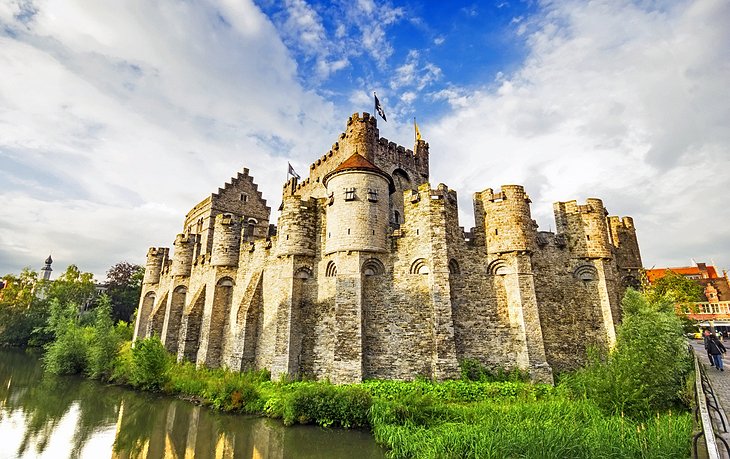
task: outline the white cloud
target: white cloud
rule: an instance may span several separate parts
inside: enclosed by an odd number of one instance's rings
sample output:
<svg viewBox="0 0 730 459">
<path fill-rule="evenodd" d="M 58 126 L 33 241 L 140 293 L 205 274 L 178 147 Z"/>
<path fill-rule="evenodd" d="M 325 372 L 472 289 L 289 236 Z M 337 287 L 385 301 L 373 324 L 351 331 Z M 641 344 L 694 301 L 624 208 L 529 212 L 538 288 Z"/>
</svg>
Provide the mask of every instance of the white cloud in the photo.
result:
<svg viewBox="0 0 730 459">
<path fill-rule="evenodd" d="M 380 66 L 384 67 L 388 58 L 392 55 L 394 50 L 386 32 L 388 27 L 398 22 L 405 17 L 405 9 L 398 7 L 394 7 L 387 3 L 377 5 L 371 0 L 361 0 L 357 2 L 344 2 L 345 14 L 347 19 L 357 31 L 357 39 L 350 44 L 363 48 Z"/>
<path fill-rule="evenodd" d="M 441 69 L 432 63 L 428 62 L 422 65 L 420 63 L 420 53 L 416 50 L 411 50 L 407 55 L 404 63 L 399 67 L 395 69 L 395 72 L 390 82 L 391 89 L 396 90 L 402 90 L 405 88 L 410 88 L 419 92 L 431 85 L 442 77 L 442 73 Z"/>
<path fill-rule="evenodd" d="M 433 181 L 444 180 L 462 193 L 463 208 L 468 208 L 469 192 L 508 183 L 524 183 L 534 202 L 533 212 L 544 230 L 552 225 L 552 201 L 603 197 L 610 212 L 635 217 L 646 265 L 684 264 L 689 257 L 730 265 L 730 213 L 722 211 L 730 179 L 726 172 L 730 162 L 730 92 L 726 91 L 730 75 L 730 4 L 720 0 L 708 0 L 660 6 L 618 2 L 548 2 L 541 14 L 527 22 L 528 56 L 522 68 L 508 76 L 498 76 L 496 89 L 487 86 L 477 91 L 449 87 L 434 94 L 434 98 L 447 100 L 455 110 L 434 125 L 421 128 L 431 144 Z M 453 164 L 470 165 L 455 170 Z"/>
<path fill-rule="evenodd" d="M 0 9 L 0 103 L 0 234 L 0 272 L 18 271 L 24 264 L 37 268 L 50 249 L 60 266 L 73 263 L 100 276 L 112 264 L 135 253 L 131 261 L 142 262 L 148 244 L 169 246 L 190 207 L 218 187 L 240 167 L 248 166 L 275 210 L 287 159 L 295 163 L 301 154 L 307 162 L 336 131 L 331 104 L 301 87 L 296 79 L 296 65 L 266 17 L 251 2 L 227 2 L 212 8 L 207 4 L 127 2 L 102 5 L 97 2 L 36 2 L 28 4 L 35 13 L 18 18 L 18 3 Z"/>
</svg>

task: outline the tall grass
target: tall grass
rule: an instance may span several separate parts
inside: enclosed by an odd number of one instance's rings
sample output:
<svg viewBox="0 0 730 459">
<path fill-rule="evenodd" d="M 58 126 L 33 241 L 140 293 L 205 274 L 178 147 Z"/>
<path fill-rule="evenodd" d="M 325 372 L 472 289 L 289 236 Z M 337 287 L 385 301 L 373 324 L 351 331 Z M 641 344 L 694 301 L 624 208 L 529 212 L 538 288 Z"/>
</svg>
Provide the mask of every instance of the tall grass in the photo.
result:
<svg viewBox="0 0 730 459">
<path fill-rule="evenodd" d="M 554 399 L 538 402 L 525 402 L 505 404 L 487 402 L 464 406 L 454 406 L 441 423 L 431 417 L 425 424 L 416 419 L 393 423 L 390 415 L 382 412 L 388 408 L 377 403 L 373 407 L 373 431 L 377 441 L 388 446 L 392 457 L 397 458 L 417 457 L 422 458 L 496 458 L 515 457 L 540 458 L 689 458 L 689 435 L 692 424 L 691 415 L 685 413 L 678 416 L 671 414 L 661 415 L 642 423 L 618 416 L 605 416 L 597 406 L 589 401 L 576 402 L 563 399 Z"/>
</svg>

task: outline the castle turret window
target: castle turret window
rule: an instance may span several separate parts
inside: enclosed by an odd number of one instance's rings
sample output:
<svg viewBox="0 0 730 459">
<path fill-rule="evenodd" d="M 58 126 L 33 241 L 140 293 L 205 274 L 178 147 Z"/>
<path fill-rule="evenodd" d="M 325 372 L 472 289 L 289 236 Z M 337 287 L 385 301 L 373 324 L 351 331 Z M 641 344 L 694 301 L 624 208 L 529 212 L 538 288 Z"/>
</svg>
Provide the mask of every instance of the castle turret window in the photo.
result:
<svg viewBox="0 0 730 459">
<path fill-rule="evenodd" d="M 355 188 L 345 188 L 345 200 L 347 201 L 351 201 L 355 200 Z"/>
<path fill-rule="evenodd" d="M 378 201 L 377 190 L 373 189 L 368 189 L 368 201 L 372 202 L 376 202 Z"/>
</svg>

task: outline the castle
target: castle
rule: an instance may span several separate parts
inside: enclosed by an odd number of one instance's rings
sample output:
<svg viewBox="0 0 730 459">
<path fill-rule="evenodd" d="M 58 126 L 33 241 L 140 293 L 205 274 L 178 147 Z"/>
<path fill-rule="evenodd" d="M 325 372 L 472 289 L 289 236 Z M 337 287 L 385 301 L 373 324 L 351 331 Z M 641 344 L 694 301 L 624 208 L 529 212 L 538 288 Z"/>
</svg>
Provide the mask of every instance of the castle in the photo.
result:
<svg viewBox="0 0 730 459">
<path fill-rule="evenodd" d="M 168 248 L 149 249 L 135 331 L 135 338 L 157 335 L 179 361 L 188 360 L 201 365 L 233 369 L 268 368 L 275 379 L 283 374 L 348 383 L 370 378 L 412 379 L 419 375 L 438 380 L 459 377 L 459 362 L 468 358 L 494 368 L 522 368 L 536 381 L 553 382 L 552 370 L 571 369 L 584 362 L 587 345 L 611 346 L 615 340 L 615 326 L 620 319 L 620 299 L 626 287 L 636 284 L 642 264 L 632 218 L 608 217 L 601 200 L 555 202 L 556 232 L 539 232 L 530 212 L 530 199 L 520 185 L 503 185 L 499 190 L 488 188 L 474 195 L 475 228 L 466 233 L 459 225 L 456 192 L 441 184 L 432 189 L 429 181 L 429 145 L 417 139 L 413 152 L 379 137 L 376 119 L 367 113 L 354 114 L 331 149 L 310 166 L 308 179 L 291 178 L 283 187 L 283 200 L 277 225 L 270 224 L 270 210 L 247 169 L 190 210 L 171 254 Z"/>
</svg>

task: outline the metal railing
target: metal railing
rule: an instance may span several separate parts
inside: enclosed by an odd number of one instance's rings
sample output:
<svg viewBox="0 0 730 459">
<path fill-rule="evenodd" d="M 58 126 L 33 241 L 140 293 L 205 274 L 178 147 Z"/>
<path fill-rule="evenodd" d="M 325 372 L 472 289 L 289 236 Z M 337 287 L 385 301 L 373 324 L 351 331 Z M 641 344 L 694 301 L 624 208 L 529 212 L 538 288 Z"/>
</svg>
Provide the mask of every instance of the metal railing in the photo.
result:
<svg viewBox="0 0 730 459">
<path fill-rule="evenodd" d="M 719 459 L 722 457 L 730 457 L 730 445 L 718 434 L 717 430 L 721 427 L 721 432 L 728 433 L 726 418 L 721 408 L 714 391 L 711 385 L 704 366 L 700 364 L 698 359 L 693 350 L 690 344 L 689 349 L 693 356 L 696 377 L 695 386 L 695 420 L 701 428 L 699 432 L 693 436 L 693 446 L 694 458 L 698 458 L 698 441 L 700 437 L 704 436 L 708 457 L 710 459 Z M 727 456 L 721 456 L 718 444 L 718 440 L 722 442 L 727 452 Z"/>
</svg>

